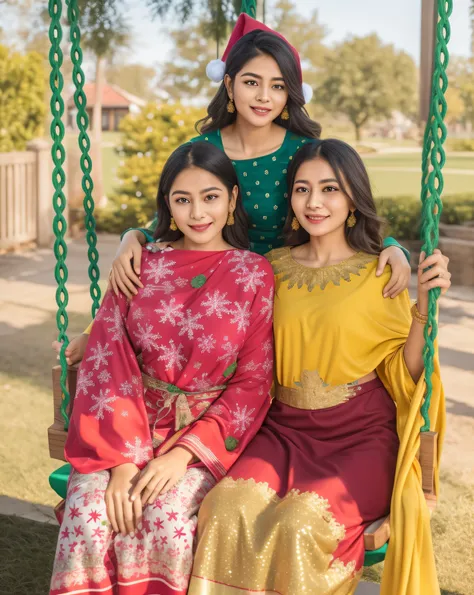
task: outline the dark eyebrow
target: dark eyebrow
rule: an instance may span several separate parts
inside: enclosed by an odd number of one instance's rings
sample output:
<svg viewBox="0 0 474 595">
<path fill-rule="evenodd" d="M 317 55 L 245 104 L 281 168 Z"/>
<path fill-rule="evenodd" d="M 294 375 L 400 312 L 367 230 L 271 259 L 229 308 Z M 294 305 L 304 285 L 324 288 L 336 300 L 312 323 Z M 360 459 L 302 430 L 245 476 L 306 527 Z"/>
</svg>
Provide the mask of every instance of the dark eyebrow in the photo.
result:
<svg viewBox="0 0 474 595">
<path fill-rule="evenodd" d="M 308 180 L 304 180 L 300 179 L 299 180 L 295 180 L 294 184 L 299 183 L 303 183 L 309 185 L 310 185 L 310 182 Z"/>
<path fill-rule="evenodd" d="M 172 192 L 171 196 L 178 194 L 189 196 L 191 195 L 191 193 L 186 191 L 178 190 L 176 190 Z M 221 191 L 223 189 L 216 187 L 210 187 L 200 191 L 201 194 L 206 193 L 213 190 Z"/>
<path fill-rule="evenodd" d="M 262 79 L 262 76 L 259 75 L 254 73 L 248 72 L 241 74 L 241 77 L 247 76 L 251 76 L 258 79 Z M 284 78 L 282 77 L 273 77 L 271 80 L 277 81 L 276 80 L 280 81 L 284 81 Z"/>
<path fill-rule="evenodd" d="M 214 190 L 221 191 L 222 189 L 218 187 L 209 187 L 200 191 L 201 194 L 209 192 Z"/>
<path fill-rule="evenodd" d="M 321 184 L 332 182 L 338 183 L 337 179 L 333 178 L 329 178 L 327 179 L 323 179 L 318 182 Z"/>
</svg>

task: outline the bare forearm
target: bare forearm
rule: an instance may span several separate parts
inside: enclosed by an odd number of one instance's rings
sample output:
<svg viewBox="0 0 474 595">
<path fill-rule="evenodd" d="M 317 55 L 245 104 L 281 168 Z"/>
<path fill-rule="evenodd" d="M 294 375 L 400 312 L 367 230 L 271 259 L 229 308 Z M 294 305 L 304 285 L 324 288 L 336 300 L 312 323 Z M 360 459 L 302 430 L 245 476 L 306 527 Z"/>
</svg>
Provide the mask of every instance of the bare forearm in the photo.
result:
<svg viewBox="0 0 474 595">
<path fill-rule="evenodd" d="M 424 324 L 415 318 L 413 318 L 411 326 L 404 350 L 404 357 L 409 372 L 414 381 L 417 383 L 424 369 L 423 354 L 423 350 L 425 342 L 424 335 Z M 423 316 L 426 316 L 427 312 L 427 307 L 423 302 L 417 305 L 419 313 Z"/>
<path fill-rule="evenodd" d="M 137 229 L 132 229 L 130 230 L 124 234 L 122 242 L 127 236 L 127 239 L 131 235 L 132 235 L 138 240 L 141 245 L 144 245 L 147 241 L 145 236 L 141 230 Z"/>
</svg>

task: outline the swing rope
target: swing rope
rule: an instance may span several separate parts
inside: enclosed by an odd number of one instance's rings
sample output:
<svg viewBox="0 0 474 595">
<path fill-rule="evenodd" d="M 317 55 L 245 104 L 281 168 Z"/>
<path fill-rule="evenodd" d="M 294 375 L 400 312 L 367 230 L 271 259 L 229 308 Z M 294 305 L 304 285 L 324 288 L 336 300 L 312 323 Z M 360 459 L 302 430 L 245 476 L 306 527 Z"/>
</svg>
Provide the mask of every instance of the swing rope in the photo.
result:
<svg viewBox="0 0 474 595">
<path fill-rule="evenodd" d="M 66 155 L 63 142 L 65 133 L 62 119 L 64 112 L 64 102 L 62 96 L 64 82 L 61 70 L 63 54 L 60 46 L 63 34 L 61 24 L 62 0 L 49 0 L 48 8 L 51 21 L 49 31 L 51 46 L 49 57 L 51 68 L 50 83 L 52 94 L 50 105 L 52 116 L 51 129 L 53 170 L 52 179 L 54 188 L 53 201 L 54 216 L 53 229 L 55 237 L 54 252 L 56 258 L 55 277 L 57 284 L 56 294 L 58 339 L 62 344 L 60 355 L 61 373 L 61 388 L 64 396 L 61 411 L 67 429 L 69 421 L 67 413 L 70 397 L 67 387 L 67 365 L 64 352 L 68 344 L 67 332 L 68 324 L 67 306 L 69 298 L 66 286 L 68 271 L 66 263 L 67 247 L 65 240 L 67 224 L 63 214 L 66 206 L 66 199 L 63 191 L 66 180 L 64 165 Z M 438 0 L 438 21 L 435 50 L 435 64 L 432 81 L 432 96 L 429 118 L 425 129 L 422 159 L 422 249 L 428 255 L 432 254 L 439 241 L 439 221 L 442 209 L 441 196 L 444 184 L 442 171 L 446 158 L 443 146 L 446 139 L 446 127 L 444 123 L 447 107 L 445 96 L 448 83 L 446 72 L 449 56 L 447 46 L 450 36 L 449 18 L 453 7 L 452 0 Z M 92 302 L 92 316 L 94 317 L 99 307 L 100 297 L 97 240 L 95 230 L 93 187 L 91 175 L 90 140 L 87 132 L 89 121 L 86 109 L 86 97 L 83 90 L 85 78 L 82 68 L 82 52 L 80 46 L 79 12 L 76 0 L 66 0 L 70 26 L 71 56 L 75 89 L 74 100 L 77 109 L 78 141 L 81 153 L 82 187 L 84 194 L 85 225 L 88 248 L 90 291 Z M 427 389 L 421 411 L 424 422 L 421 432 L 430 430 L 429 411 L 432 392 L 432 375 L 434 367 L 434 344 L 438 330 L 436 317 L 439 289 L 430 290 L 429 301 L 428 322 L 425 328 L 425 346 L 423 354 Z M 256 18 L 256 0 L 242 0 L 241 12 Z"/>
<path fill-rule="evenodd" d="M 70 397 L 67 385 L 67 364 L 64 352 L 69 342 L 67 336 L 68 318 L 66 308 L 69 300 L 66 286 L 68 271 L 66 263 L 67 247 L 64 239 L 67 229 L 67 223 L 63 214 L 67 203 L 63 191 L 66 180 L 64 165 L 66 154 L 64 146 L 64 125 L 62 121 L 64 113 L 64 102 L 62 98 L 64 83 L 61 68 L 63 61 L 63 54 L 60 46 L 63 35 L 61 21 L 63 5 L 61 0 L 49 0 L 48 8 L 51 20 L 49 33 L 51 48 L 49 56 L 51 67 L 50 85 L 52 93 L 51 104 L 52 119 L 51 136 L 53 141 L 52 156 L 54 166 L 52 179 L 54 188 L 53 207 L 55 214 L 53 225 L 55 237 L 54 251 L 56 258 L 55 276 L 58 287 L 56 291 L 58 339 L 62 344 L 60 355 L 61 372 L 60 381 L 63 397 L 61 412 L 67 431 L 69 423 L 68 412 Z M 80 164 L 82 172 L 82 187 L 84 194 L 85 225 L 88 248 L 90 291 L 92 302 L 91 313 L 94 318 L 99 307 L 101 294 L 98 283 L 100 276 L 98 264 L 99 255 L 96 247 L 97 241 L 94 213 L 94 202 L 92 196 L 93 184 L 91 176 L 92 162 L 89 154 L 90 148 L 90 141 L 87 131 L 89 120 L 86 109 L 86 97 L 83 90 L 85 78 L 82 68 L 82 51 L 80 47 L 80 31 L 78 23 L 79 15 L 77 0 L 66 0 L 68 11 L 68 20 L 70 25 L 71 59 L 73 66 L 73 80 L 75 87 L 74 100 L 77 111 L 76 121 L 79 131 L 78 142 L 81 153 Z"/>
<path fill-rule="evenodd" d="M 436 37 L 432 83 L 431 100 L 428 121 L 425 128 L 422 159 L 422 189 L 421 193 L 422 209 L 422 219 L 421 238 L 423 243 L 422 249 L 427 256 L 431 255 L 438 244 L 439 238 L 439 223 L 442 210 L 442 204 L 441 197 L 444 185 L 442 170 L 445 164 L 446 156 L 443 146 L 447 135 L 447 131 L 444 121 L 447 110 L 445 95 L 448 85 L 448 78 L 446 72 L 449 60 L 449 54 L 447 46 L 451 33 L 449 20 L 453 7 L 453 0 L 438 0 L 438 21 L 436 29 Z M 432 377 L 434 368 L 435 342 L 438 333 L 437 314 L 437 302 L 441 292 L 438 287 L 429 291 L 428 321 L 424 330 L 425 344 L 423 355 L 425 370 L 426 394 L 421 408 L 421 412 L 424 422 L 420 432 L 426 432 L 430 430 L 429 410 L 433 388 Z"/>
</svg>

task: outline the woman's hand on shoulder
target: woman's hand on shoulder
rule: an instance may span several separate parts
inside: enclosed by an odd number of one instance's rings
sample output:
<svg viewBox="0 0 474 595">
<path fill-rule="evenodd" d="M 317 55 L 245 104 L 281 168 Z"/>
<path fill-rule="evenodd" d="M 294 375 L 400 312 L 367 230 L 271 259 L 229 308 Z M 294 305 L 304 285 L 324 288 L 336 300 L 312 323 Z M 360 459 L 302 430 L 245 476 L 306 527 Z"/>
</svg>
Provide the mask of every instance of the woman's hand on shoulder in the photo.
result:
<svg viewBox="0 0 474 595">
<path fill-rule="evenodd" d="M 418 297 L 417 301 L 419 311 L 423 314 L 427 314 L 428 300 L 428 294 L 429 290 L 438 287 L 445 293 L 451 285 L 451 274 L 448 269 L 449 258 L 443 255 L 439 249 L 435 249 L 432 255 L 426 258 L 424 251 L 420 255 L 420 261 L 418 267 Z"/>
<path fill-rule="evenodd" d="M 132 534 L 140 523 L 142 515 L 142 510 L 141 501 L 135 502 L 131 502 L 131 491 L 138 480 L 140 475 L 140 470 L 134 463 L 125 463 L 111 469 L 111 476 L 105 494 L 105 500 L 108 517 L 114 531 L 123 535 Z"/>
<path fill-rule="evenodd" d="M 124 235 L 113 262 L 109 278 L 110 285 L 117 296 L 120 290 L 130 300 L 137 292 L 136 286 L 142 288 L 143 286 L 139 278 L 142 254 L 142 245 L 139 240 L 139 235 L 143 237 L 143 234 L 137 230 L 131 230 Z"/>
<path fill-rule="evenodd" d="M 379 257 L 376 275 L 380 277 L 387 263 L 392 268 L 392 273 L 389 281 L 383 290 L 383 298 L 394 298 L 408 288 L 411 274 L 411 268 L 403 251 L 399 248 L 395 246 L 390 246 L 382 251 Z"/>
</svg>

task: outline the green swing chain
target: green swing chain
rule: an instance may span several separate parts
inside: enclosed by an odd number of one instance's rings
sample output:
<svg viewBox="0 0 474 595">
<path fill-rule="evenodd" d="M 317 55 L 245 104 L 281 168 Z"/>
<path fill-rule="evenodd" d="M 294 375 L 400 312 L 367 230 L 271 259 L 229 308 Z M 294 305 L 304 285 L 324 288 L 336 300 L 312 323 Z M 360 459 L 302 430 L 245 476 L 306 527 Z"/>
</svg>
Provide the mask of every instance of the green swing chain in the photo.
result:
<svg viewBox="0 0 474 595">
<path fill-rule="evenodd" d="M 81 35 L 78 23 L 79 19 L 79 10 L 77 0 L 65 0 L 68 8 L 68 19 L 70 26 L 70 39 L 72 43 L 71 52 L 71 59 L 73 66 L 73 79 L 75 87 L 74 99 L 77 110 L 76 122 L 79 130 L 78 143 L 81 154 L 80 163 L 83 174 L 82 179 L 82 187 L 84 194 L 85 227 L 88 246 L 88 254 L 89 266 L 88 271 L 90 282 L 90 293 L 92 300 L 91 314 L 94 319 L 100 304 L 101 293 L 98 283 L 100 276 L 100 271 L 98 266 L 99 256 L 97 249 L 96 224 L 94 216 L 94 201 L 92 197 L 93 183 L 91 176 L 92 162 L 89 152 L 91 144 L 87 131 L 89 124 L 89 118 L 86 110 L 87 104 L 86 96 L 83 90 L 85 78 L 82 68 L 83 55 L 80 45 Z"/>
<path fill-rule="evenodd" d="M 248 14 L 251 17 L 255 19 L 256 18 L 257 6 L 257 1 L 255 0 L 242 0 L 241 7 L 241 14 L 244 13 Z"/>
<path fill-rule="evenodd" d="M 63 215 L 66 205 L 66 200 L 63 190 L 66 179 L 63 167 L 66 155 L 63 143 L 64 135 L 64 126 L 62 120 L 64 112 L 64 103 L 61 95 L 64 84 L 61 68 L 63 61 L 63 54 L 60 46 L 62 39 L 62 28 L 61 24 L 62 8 L 62 0 L 49 0 L 48 7 L 50 18 L 49 38 L 51 43 L 49 58 L 51 66 L 50 83 L 52 94 L 50 105 L 52 116 L 52 120 L 50 130 L 53 143 L 51 152 L 53 164 L 52 182 L 54 187 L 53 202 L 53 207 L 55 214 L 53 221 L 53 229 L 55 237 L 54 252 L 56 257 L 55 278 L 57 283 L 56 300 L 58 308 L 56 317 L 58 330 L 58 341 L 63 343 L 60 353 L 61 372 L 60 383 L 64 397 L 61 410 L 66 430 L 69 422 L 66 408 L 70 398 L 66 383 L 67 373 L 67 364 L 64 352 L 68 344 L 67 332 L 68 322 L 67 307 L 69 299 L 66 283 L 68 278 L 68 270 L 66 265 L 67 247 L 64 239 L 67 228 L 67 224 Z"/>
<path fill-rule="evenodd" d="M 447 47 L 450 37 L 450 27 L 449 18 L 452 12 L 453 4 L 452 0 L 438 0 L 438 11 L 439 19 L 437 24 L 431 99 L 428 121 L 425 129 L 422 159 L 422 189 L 421 193 L 422 209 L 422 219 L 421 238 L 423 242 L 422 250 L 427 256 L 432 254 L 439 242 L 439 224 L 442 208 L 441 196 L 444 184 L 442 170 L 445 164 L 446 157 L 443 145 L 446 139 L 447 131 L 444 123 L 447 107 L 445 96 L 448 85 L 448 79 L 446 74 L 449 58 L 449 53 Z M 428 321 L 424 330 L 425 345 L 423 355 L 425 370 L 426 392 L 421 411 L 424 422 L 420 432 L 425 432 L 430 430 L 429 410 L 433 388 L 432 377 L 434 367 L 435 341 L 438 333 L 437 316 L 437 301 L 440 295 L 440 289 L 436 288 L 429 291 Z"/>
<path fill-rule="evenodd" d="M 60 355 L 61 373 L 60 382 L 63 395 L 61 409 L 66 431 L 69 425 L 68 410 L 70 396 L 67 386 L 67 364 L 64 352 L 69 342 L 67 336 L 68 318 L 66 310 L 69 298 L 66 283 L 68 279 L 68 271 L 66 263 L 67 249 L 65 238 L 67 223 L 63 215 L 67 203 L 63 190 L 66 180 L 64 165 L 66 154 L 63 143 L 64 137 L 64 126 L 62 120 L 64 113 L 64 103 L 62 97 L 64 82 L 61 70 L 63 55 L 60 45 L 63 37 L 61 21 L 63 4 L 61 0 L 49 0 L 48 8 L 51 21 L 49 32 L 51 47 L 49 55 L 51 67 L 50 84 L 52 93 L 51 104 L 52 122 L 51 127 L 53 171 L 52 179 L 54 188 L 53 207 L 55 214 L 53 225 L 55 237 L 54 251 L 56 258 L 55 277 L 57 284 L 56 300 L 58 308 L 57 315 L 58 339 L 62 344 Z M 65 0 L 68 7 L 68 19 L 70 24 L 71 56 L 73 67 L 73 79 L 75 87 L 74 101 L 78 111 L 76 120 L 79 130 L 78 144 L 81 151 L 82 187 L 84 194 L 85 225 L 88 248 L 90 291 L 92 302 L 92 318 L 99 307 L 101 294 L 98 282 L 100 275 L 98 264 L 99 255 L 96 246 L 97 241 L 95 232 L 94 203 L 92 196 L 93 183 L 91 177 L 92 162 L 89 155 L 90 143 L 87 131 L 89 121 L 86 109 L 86 99 L 83 88 L 85 78 L 82 68 L 82 52 L 80 46 L 80 30 L 78 24 L 78 13 L 77 0 Z"/>
</svg>

